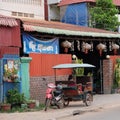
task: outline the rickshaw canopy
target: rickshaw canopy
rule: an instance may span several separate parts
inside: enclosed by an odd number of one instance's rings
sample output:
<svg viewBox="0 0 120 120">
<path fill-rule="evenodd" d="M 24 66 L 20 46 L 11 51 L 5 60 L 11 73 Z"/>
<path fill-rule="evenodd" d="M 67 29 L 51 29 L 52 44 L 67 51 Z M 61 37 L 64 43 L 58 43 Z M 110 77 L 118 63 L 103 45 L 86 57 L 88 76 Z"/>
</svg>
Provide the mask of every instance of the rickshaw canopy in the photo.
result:
<svg viewBox="0 0 120 120">
<path fill-rule="evenodd" d="M 86 63 L 81 63 L 83 64 L 75 63 L 67 63 L 63 64 L 59 64 L 52 67 L 54 69 L 61 69 L 74 68 L 94 68 L 96 66 Z"/>
</svg>

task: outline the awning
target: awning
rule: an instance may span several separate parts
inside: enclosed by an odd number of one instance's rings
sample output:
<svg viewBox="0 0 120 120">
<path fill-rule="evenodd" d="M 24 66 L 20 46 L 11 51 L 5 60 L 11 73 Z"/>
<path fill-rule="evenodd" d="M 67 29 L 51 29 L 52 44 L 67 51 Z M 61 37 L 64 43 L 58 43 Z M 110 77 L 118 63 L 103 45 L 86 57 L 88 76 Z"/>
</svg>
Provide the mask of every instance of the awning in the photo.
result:
<svg viewBox="0 0 120 120">
<path fill-rule="evenodd" d="M 17 20 L 13 18 L 0 15 L 0 26 L 7 26 L 11 27 L 18 26 Z"/>
<path fill-rule="evenodd" d="M 34 31 L 43 33 L 52 34 L 59 35 L 74 36 L 79 36 L 77 37 L 81 36 L 88 37 L 110 38 L 120 38 L 120 33 L 116 32 L 109 31 L 100 29 L 93 28 L 80 26 L 69 24 L 67 24 L 59 22 L 48 21 L 42 20 L 24 19 L 20 19 L 23 21 L 23 25 L 24 31 Z"/>
<path fill-rule="evenodd" d="M 25 25 L 24 23 L 23 27 L 24 25 L 24 30 L 27 31 L 34 31 L 46 33 L 50 34 L 63 35 L 67 35 L 80 36 L 95 37 L 99 37 L 114 38 L 120 38 L 120 34 L 118 33 L 113 33 L 115 34 L 111 33 L 104 33 L 90 32 L 84 32 L 80 31 L 68 30 L 62 29 L 52 28 L 44 27 L 29 25 Z"/>
</svg>

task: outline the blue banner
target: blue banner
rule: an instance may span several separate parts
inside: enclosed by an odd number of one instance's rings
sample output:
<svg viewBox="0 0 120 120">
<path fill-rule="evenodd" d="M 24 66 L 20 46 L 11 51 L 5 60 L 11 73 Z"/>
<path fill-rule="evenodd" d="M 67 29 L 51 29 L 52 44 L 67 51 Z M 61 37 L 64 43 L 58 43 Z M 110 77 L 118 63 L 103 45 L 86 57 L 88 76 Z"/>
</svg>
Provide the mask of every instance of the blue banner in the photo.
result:
<svg viewBox="0 0 120 120">
<path fill-rule="evenodd" d="M 23 38 L 24 52 L 25 53 L 29 54 L 30 53 L 38 53 L 53 54 L 58 54 L 59 52 L 59 42 L 58 38 L 56 38 L 48 40 L 43 40 L 45 41 L 37 39 L 27 34 L 23 34 Z"/>
</svg>

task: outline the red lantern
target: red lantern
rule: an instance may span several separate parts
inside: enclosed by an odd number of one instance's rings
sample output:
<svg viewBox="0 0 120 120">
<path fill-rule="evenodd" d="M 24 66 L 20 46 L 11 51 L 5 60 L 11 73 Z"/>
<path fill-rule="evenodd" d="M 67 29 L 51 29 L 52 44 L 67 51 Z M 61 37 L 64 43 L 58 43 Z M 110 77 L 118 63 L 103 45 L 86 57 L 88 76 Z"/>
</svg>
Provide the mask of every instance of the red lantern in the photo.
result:
<svg viewBox="0 0 120 120">
<path fill-rule="evenodd" d="M 112 43 L 112 49 L 114 52 L 114 54 L 117 54 L 117 50 L 119 49 L 119 45 Z"/>
<path fill-rule="evenodd" d="M 100 57 L 102 55 L 102 51 L 106 49 L 106 45 L 101 43 L 97 45 L 97 49 L 99 50 Z"/>
<path fill-rule="evenodd" d="M 66 46 L 64 49 L 65 54 L 66 53 L 68 52 L 68 48 Z"/>
<path fill-rule="evenodd" d="M 62 42 L 61 46 L 64 47 L 64 52 L 67 53 L 68 52 L 68 48 L 71 48 L 71 44 L 72 46 L 71 42 L 70 42 L 66 40 L 67 41 Z"/>
<path fill-rule="evenodd" d="M 90 44 L 83 42 L 82 47 L 82 48 L 86 55 L 88 52 L 88 50 L 92 49 L 92 46 Z"/>
</svg>

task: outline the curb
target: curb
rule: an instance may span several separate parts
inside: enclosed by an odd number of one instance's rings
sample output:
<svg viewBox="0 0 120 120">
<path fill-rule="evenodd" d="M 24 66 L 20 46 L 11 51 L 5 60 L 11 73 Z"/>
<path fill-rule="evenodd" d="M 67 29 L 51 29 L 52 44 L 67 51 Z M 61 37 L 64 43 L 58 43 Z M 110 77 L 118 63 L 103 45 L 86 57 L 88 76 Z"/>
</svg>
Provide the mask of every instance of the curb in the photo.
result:
<svg viewBox="0 0 120 120">
<path fill-rule="evenodd" d="M 101 109 L 107 109 L 120 106 L 120 103 L 118 104 L 110 105 L 112 104 L 105 105 L 101 105 L 91 108 L 84 110 L 78 110 L 80 109 L 76 110 L 74 110 L 70 113 L 72 114 L 61 115 L 61 116 L 50 119 L 47 120 L 58 120 L 64 118 L 66 118 L 72 116 L 84 114 L 87 112 L 95 112 Z"/>
</svg>

